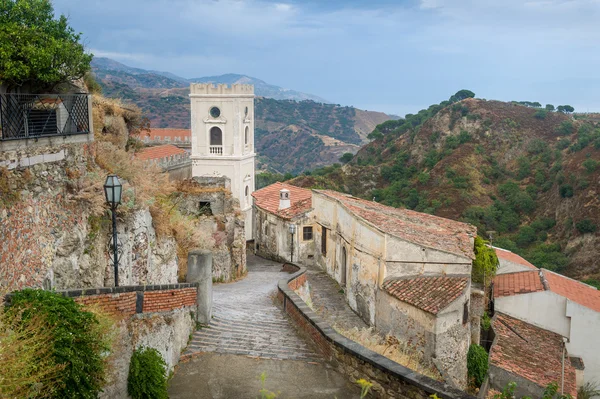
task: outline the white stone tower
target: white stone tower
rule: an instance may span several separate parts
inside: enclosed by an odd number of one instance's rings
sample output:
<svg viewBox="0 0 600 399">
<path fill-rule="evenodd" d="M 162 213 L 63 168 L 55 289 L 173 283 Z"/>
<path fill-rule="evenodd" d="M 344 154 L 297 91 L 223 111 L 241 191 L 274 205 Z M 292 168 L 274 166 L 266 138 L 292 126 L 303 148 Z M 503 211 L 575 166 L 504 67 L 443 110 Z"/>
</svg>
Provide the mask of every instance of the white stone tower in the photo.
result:
<svg viewBox="0 0 600 399">
<path fill-rule="evenodd" d="M 190 92 L 191 106 L 191 127 L 192 135 L 191 142 L 192 176 L 227 176 L 231 181 L 231 189 L 233 196 L 239 200 L 241 209 L 245 216 L 246 240 L 253 239 L 252 194 L 255 189 L 254 117 L 254 85 L 234 84 L 230 86 L 220 84 L 215 86 L 211 84 L 191 84 Z"/>
</svg>

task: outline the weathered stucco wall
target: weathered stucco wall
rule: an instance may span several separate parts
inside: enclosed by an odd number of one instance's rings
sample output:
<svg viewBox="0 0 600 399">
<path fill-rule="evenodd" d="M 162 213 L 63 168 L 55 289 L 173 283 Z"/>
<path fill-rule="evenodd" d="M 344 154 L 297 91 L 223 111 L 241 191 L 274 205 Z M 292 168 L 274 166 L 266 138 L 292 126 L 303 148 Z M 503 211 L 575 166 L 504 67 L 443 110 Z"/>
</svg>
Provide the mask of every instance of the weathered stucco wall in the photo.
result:
<svg viewBox="0 0 600 399">
<path fill-rule="evenodd" d="M 385 237 L 383 233 L 375 230 L 349 212 L 335 201 L 317 193 L 313 192 L 313 213 L 315 221 L 315 252 L 317 264 L 321 267 L 341 285 L 346 287 L 346 295 L 351 308 L 357 312 L 366 322 L 372 325 L 375 323 L 375 294 L 384 274 L 382 270 L 384 253 Z M 326 253 L 322 252 L 321 243 L 324 226 L 327 230 L 327 238 Z"/>
<path fill-rule="evenodd" d="M 402 240 L 394 236 L 386 235 L 386 265 L 384 278 L 391 277 L 415 276 L 421 274 L 453 274 L 466 275 L 471 273 L 472 261 L 468 258 L 422 246 Z"/>
<path fill-rule="evenodd" d="M 303 227 L 313 227 L 313 236 L 315 228 L 312 219 L 308 213 L 300 215 L 290 220 L 284 219 L 277 216 L 260 208 L 255 207 L 255 228 L 254 237 L 256 254 L 265 258 L 283 262 L 289 262 L 292 255 L 292 236 L 289 232 L 289 224 L 296 224 L 296 232 L 293 238 L 293 262 L 305 265 L 310 265 L 314 264 L 315 243 L 314 239 L 306 240 L 303 239 Z"/>
<path fill-rule="evenodd" d="M 526 322 L 561 335 L 568 338 L 570 335 L 570 321 L 566 316 L 567 299 L 550 291 L 537 292 L 496 298 L 494 300 L 495 309 L 498 311 Z"/>
<path fill-rule="evenodd" d="M 377 302 L 375 326 L 380 333 L 395 335 L 403 342 L 407 343 L 411 349 L 423 356 L 430 357 L 435 353 L 435 333 L 436 323 L 435 316 L 399 300 L 391 296 L 381 289 L 377 294 Z"/>
<path fill-rule="evenodd" d="M 467 387 L 467 370 L 466 357 L 470 343 L 470 323 L 462 324 L 463 314 L 463 305 L 468 299 L 468 290 L 445 309 L 436 315 L 431 314 L 399 300 L 380 290 L 377 294 L 377 302 L 375 326 L 377 330 L 385 334 L 395 335 L 401 342 L 405 342 L 425 363 L 432 361 L 447 381 L 452 383 L 455 387 L 463 389 Z"/>
<path fill-rule="evenodd" d="M 570 318 L 571 325 L 570 332 L 570 341 L 566 344 L 568 352 L 572 356 L 578 356 L 582 358 L 585 366 L 584 375 L 584 382 L 600 381 L 600 336 L 598 332 L 600 329 L 600 313 L 578 304 L 571 301 L 567 301 L 566 316 Z"/>
</svg>

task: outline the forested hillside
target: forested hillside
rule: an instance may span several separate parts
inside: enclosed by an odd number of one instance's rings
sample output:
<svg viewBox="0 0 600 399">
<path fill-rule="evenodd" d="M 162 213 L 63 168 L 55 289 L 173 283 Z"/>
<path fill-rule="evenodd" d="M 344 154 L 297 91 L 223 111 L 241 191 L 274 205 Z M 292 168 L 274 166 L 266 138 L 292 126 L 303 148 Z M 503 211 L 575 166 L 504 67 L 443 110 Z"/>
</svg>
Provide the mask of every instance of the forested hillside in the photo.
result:
<svg viewBox="0 0 600 399">
<path fill-rule="evenodd" d="M 530 102 L 510 103 L 470 98 L 473 92 L 461 91 L 447 101 L 400 120 L 382 123 L 369 135 L 376 140 L 361 149 L 348 165 L 321 169 L 293 180 L 297 185 L 333 188 L 397 207 L 404 207 L 473 223 L 484 237 L 493 237 L 493 243 L 521 254 L 539 267 L 544 267 L 583 279 L 600 277 L 600 251 L 597 228 L 600 223 L 600 125 L 593 118 L 583 119 L 573 117 L 571 106 L 548 106 Z"/>
</svg>

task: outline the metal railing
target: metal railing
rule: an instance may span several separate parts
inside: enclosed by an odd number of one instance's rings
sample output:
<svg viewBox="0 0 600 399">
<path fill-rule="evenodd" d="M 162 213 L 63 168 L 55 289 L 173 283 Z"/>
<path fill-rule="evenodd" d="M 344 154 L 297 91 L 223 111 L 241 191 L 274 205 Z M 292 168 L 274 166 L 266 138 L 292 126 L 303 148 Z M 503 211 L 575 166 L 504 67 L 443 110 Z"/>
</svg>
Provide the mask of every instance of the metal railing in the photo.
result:
<svg viewBox="0 0 600 399">
<path fill-rule="evenodd" d="M 0 141 L 26 139 L 46 137 L 87 134 L 91 132 L 89 109 L 89 100 L 87 94 L 1 94 L 0 99 Z"/>
</svg>

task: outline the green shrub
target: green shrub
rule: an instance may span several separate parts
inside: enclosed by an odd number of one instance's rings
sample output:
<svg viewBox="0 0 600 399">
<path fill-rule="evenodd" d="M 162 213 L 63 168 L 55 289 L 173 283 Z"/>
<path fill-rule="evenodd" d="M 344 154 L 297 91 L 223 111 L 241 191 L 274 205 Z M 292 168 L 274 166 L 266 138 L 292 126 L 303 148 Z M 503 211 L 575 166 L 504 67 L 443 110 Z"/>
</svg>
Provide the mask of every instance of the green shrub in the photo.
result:
<svg viewBox="0 0 600 399">
<path fill-rule="evenodd" d="M 134 351 L 132 355 L 127 383 L 127 390 L 132 399 L 145 399 L 149 398 L 156 399 L 168 399 L 167 386 L 166 363 L 158 351 L 153 348 L 146 348 L 142 347 Z"/>
<path fill-rule="evenodd" d="M 597 227 L 590 219 L 584 219 L 576 223 L 576 229 L 582 234 L 588 233 L 592 233 L 596 231 Z"/>
<path fill-rule="evenodd" d="M 555 129 L 555 133 L 559 135 L 569 135 L 573 133 L 575 128 L 574 124 L 570 121 L 564 121 Z"/>
<path fill-rule="evenodd" d="M 106 329 L 106 325 L 93 313 L 85 310 L 72 299 L 53 292 L 41 290 L 26 289 L 14 293 L 12 297 L 12 305 L 8 312 L 12 315 L 22 311 L 22 320 L 25 325 L 34 316 L 33 309 L 35 309 L 35 315 L 44 315 L 47 324 L 43 328 L 52 331 L 52 351 L 55 364 L 64 366 L 61 375 L 61 385 L 51 397 L 56 398 L 96 398 L 106 380 L 106 355 L 110 353 L 112 336 Z"/>
<path fill-rule="evenodd" d="M 544 109 L 540 109 L 535 112 L 534 117 L 538 119 L 545 119 L 547 115 L 548 111 Z"/>
<path fill-rule="evenodd" d="M 519 231 L 516 237 L 516 244 L 520 247 L 525 247 L 535 242 L 536 238 L 536 233 L 534 229 L 530 226 L 522 226 Z"/>
<path fill-rule="evenodd" d="M 467 356 L 467 360 L 468 376 L 474 379 L 476 387 L 480 387 L 485 379 L 487 374 L 488 368 L 488 355 L 484 348 L 479 345 L 475 344 L 471 344 L 469 348 Z"/>
<path fill-rule="evenodd" d="M 597 161 L 591 158 L 587 158 L 582 164 L 588 173 L 591 173 L 595 171 L 600 163 Z"/>
<path fill-rule="evenodd" d="M 472 278 L 474 282 L 485 282 L 489 284 L 495 275 L 498 265 L 498 259 L 494 250 L 488 246 L 488 243 L 480 237 L 478 235 L 475 239 L 474 247 L 475 259 L 473 262 L 472 271 Z"/>
<path fill-rule="evenodd" d="M 484 329 L 482 330 L 488 331 L 491 327 L 491 319 L 486 311 L 481 318 L 481 327 Z"/>
<path fill-rule="evenodd" d="M 573 197 L 574 191 L 572 186 L 568 184 L 564 184 L 559 187 L 559 192 L 562 198 L 568 198 Z"/>
<path fill-rule="evenodd" d="M 566 138 L 561 138 L 556 145 L 557 149 L 562 150 L 568 148 L 570 144 L 570 140 Z"/>
</svg>

